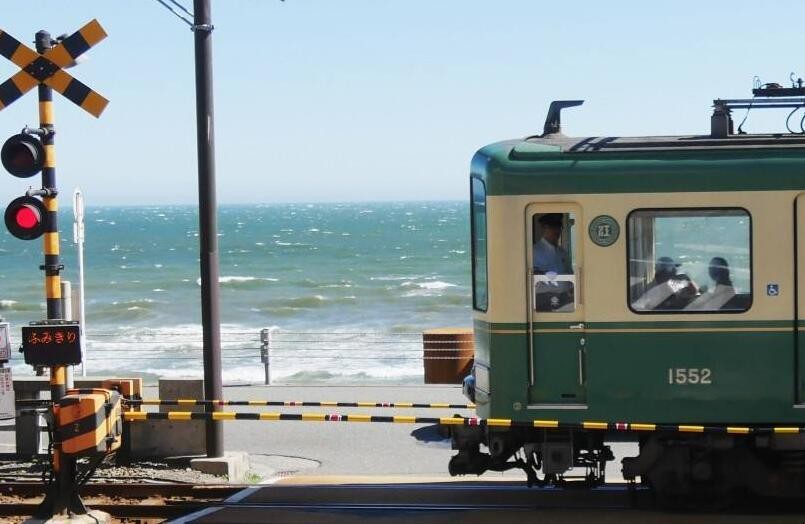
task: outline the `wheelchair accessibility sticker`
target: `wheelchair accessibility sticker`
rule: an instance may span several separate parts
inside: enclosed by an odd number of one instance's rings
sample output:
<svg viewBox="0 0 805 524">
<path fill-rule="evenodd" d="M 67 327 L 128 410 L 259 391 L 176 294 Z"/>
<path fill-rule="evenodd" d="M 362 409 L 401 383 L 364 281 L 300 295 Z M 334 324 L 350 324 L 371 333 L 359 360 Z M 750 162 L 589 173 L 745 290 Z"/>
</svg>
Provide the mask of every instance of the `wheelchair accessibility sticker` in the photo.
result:
<svg viewBox="0 0 805 524">
<path fill-rule="evenodd" d="M 771 283 L 766 285 L 767 296 L 774 297 L 779 296 L 780 291 L 779 288 L 779 284 L 773 283 Z"/>
</svg>

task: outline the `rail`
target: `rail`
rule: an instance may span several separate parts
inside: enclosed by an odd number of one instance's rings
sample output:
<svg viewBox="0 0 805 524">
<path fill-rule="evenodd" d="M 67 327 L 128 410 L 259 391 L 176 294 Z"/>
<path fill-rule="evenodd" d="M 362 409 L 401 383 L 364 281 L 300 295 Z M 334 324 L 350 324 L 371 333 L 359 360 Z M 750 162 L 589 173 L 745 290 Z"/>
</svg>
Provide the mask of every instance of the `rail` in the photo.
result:
<svg viewBox="0 0 805 524">
<path fill-rule="evenodd" d="M 466 360 L 466 355 L 459 355 L 452 341 L 429 341 L 427 353 L 423 348 L 423 332 L 360 331 L 338 332 L 314 331 L 288 331 L 275 328 L 265 328 L 258 331 L 238 330 L 223 330 L 221 334 L 222 359 L 225 367 L 263 369 L 262 378 L 263 384 L 270 384 L 274 373 L 278 372 L 285 376 L 325 370 L 349 370 L 356 374 L 365 373 L 367 369 L 378 371 L 391 371 L 408 376 L 421 376 L 426 361 L 439 360 Z M 153 369 L 156 376 L 165 376 L 176 371 L 187 371 L 195 362 L 200 364 L 203 345 L 200 331 L 170 331 L 142 329 L 124 332 L 87 332 L 86 337 L 86 361 L 91 370 L 113 366 L 115 371 Z M 253 381 L 260 380 L 255 373 Z"/>
</svg>

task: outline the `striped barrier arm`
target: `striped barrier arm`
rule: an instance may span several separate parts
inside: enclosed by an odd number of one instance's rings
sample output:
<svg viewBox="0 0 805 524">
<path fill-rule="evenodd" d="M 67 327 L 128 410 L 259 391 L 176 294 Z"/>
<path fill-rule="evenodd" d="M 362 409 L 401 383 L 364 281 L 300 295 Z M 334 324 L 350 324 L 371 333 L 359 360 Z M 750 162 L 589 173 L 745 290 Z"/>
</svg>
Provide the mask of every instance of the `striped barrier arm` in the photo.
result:
<svg viewBox="0 0 805 524">
<path fill-rule="evenodd" d="M 159 413 L 141 412 L 123 412 L 123 421 L 130 422 L 149 420 L 169 420 L 173 421 L 206 420 L 228 421 L 235 420 L 340 422 L 434 424 L 460 426 L 495 427 L 519 427 L 551 429 L 598 430 L 629 432 L 664 432 L 738 434 L 744 435 L 755 434 L 775 434 L 784 435 L 805 433 L 805 427 L 791 426 L 725 426 L 611 422 L 595 422 L 589 421 L 577 423 L 548 420 L 517 421 L 509 419 L 493 419 L 449 417 L 384 416 L 380 415 L 347 414 L 257 412 L 253 413 L 235 412 L 181 412 L 176 411 Z"/>
<path fill-rule="evenodd" d="M 472 403 L 466 404 L 436 403 L 392 402 L 361 402 L 311 401 L 280 401 L 258 400 L 229 400 L 187 399 L 127 399 L 123 402 L 133 406 L 155 405 L 161 406 L 264 406 L 305 407 L 346 407 L 369 408 L 422 408 L 445 409 L 475 409 L 476 405 Z"/>
</svg>

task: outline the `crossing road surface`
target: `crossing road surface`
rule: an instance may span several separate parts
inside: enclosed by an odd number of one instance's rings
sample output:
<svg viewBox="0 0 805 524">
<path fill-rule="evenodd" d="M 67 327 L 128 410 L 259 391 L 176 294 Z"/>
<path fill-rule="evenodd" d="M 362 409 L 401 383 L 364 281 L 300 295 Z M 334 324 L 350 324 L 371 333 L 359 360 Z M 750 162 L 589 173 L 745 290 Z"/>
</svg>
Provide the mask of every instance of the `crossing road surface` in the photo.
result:
<svg viewBox="0 0 805 524">
<path fill-rule="evenodd" d="M 650 495 L 644 490 L 631 491 L 622 486 L 608 486 L 592 490 L 546 488 L 530 489 L 519 483 L 501 482 L 441 482 L 398 484 L 332 484 L 255 486 L 242 491 L 218 506 L 203 510 L 173 522 L 203 524 L 249 522 L 342 524 L 355 522 L 441 524 L 510 523 L 566 524 L 594 522 L 598 524 L 665 523 L 805 523 L 805 505 L 802 510 L 777 508 L 771 515 L 764 512 L 703 513 L 658 511 L 650 509 Z"/>
</svg>

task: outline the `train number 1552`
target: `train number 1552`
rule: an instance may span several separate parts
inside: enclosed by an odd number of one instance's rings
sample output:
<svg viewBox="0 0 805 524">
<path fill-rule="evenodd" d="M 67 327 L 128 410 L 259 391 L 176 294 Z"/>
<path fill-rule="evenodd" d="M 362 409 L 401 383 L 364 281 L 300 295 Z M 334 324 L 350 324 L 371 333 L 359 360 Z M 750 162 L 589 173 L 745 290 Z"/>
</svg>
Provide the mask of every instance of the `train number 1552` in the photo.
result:
<svg viewBox="0 0 805 524">
<path fill-rule="evenodd" d="M 668 384 L 682 385 L 689 384 L 693 385 L 700 384 L 707 385 L 712 384 L 712 374 L 710 368 L 668 368 Z"/>
</svg>

